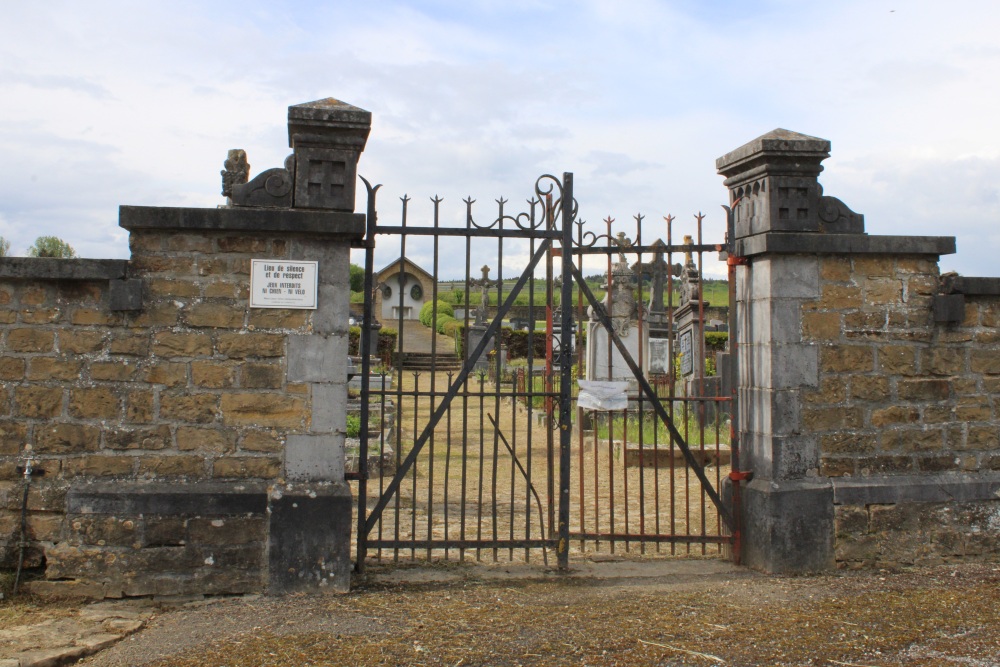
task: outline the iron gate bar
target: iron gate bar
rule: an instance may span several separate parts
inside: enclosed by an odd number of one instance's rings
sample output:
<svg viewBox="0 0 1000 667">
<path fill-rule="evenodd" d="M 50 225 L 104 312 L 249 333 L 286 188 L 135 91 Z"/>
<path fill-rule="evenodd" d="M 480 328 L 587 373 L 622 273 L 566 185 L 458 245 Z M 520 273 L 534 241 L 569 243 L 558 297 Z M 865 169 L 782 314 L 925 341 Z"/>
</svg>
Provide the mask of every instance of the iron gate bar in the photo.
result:
<svg viewBox="0 0 1000 667">
<path fill-rule="evenodd" d="M 638 254 L 653 253 L 659 250 L 665 253 L 680 252 L 723 252 L 726 248 L 724 244 L 705 244 L 700 243 L 689 245 L 685 244 L 679 245 L 665 244 L 658 247 L 632 245 L 627 248 L 625 252 Z M 618 251 L 608 246 L 573 246 L 572 255 L 583 255 L 596 254 L 600 255 L 611 254 Z"/>
<path fill-rule="evenodd" d="M 490 324 L 471 356 L 464 362 L 463 367 L 444 400 L 435 410 L 405 460 L 401 462 L 394 476 L 365 523 L 365 538 L 374 527 L 382 512 L 388 504 L 390 497 L 398 497 L 399 483 L 413 465 L 428 438 L 448 408 L 459 387 L 465 383 L 476 362 L 499 329 L 503 318 L 509 311 L 516 297 L 551 244 L 550 239 L 545 239 L 532 258 L 506 300 L 498 310 L 497 316 Z"/>
<path fill-rule="evenodd" d="M 595 314 L 607 331 L 622 357 L 632 372 L 642 390 L 649 398 L 657 414 L 667 427 L 672 437 L 677 440 L 689 468 L 694 470 L 705 491 L 709 495 L 731 532 L 734 527 L 732 514 L 722 501 L 705 474 L 702 466 L 696 461 L 685 440 L 677 430 L 646 379 L 612 327 L 610 318 L 602 305 L 596 299 L 586 282 L 579 268 L 570 262 L 570 270 L 591 304 Z"/>
<path fill-rule="evenodd" d="M 381 226 L 375 233 L 382 235 L 398 235 L 402 234 L 420 236 L 450 236 L 525 239 L 525 232 L 530 232 L 533 237 L 554 240 L 561 240 L 560 232 L 522 229 L 508 229 L 504 230 L 491 228 L 475 227 L 470 228 L 464 227 L 442 227 L 437 230 L 431 227 Z"/>
<path fill-rule="evenodd" d="M 560 309 L 562 318 L 560 336 L 560 414 L 559 418 L 560 434 L 560 486 L 559 509 L 559 541 L 557 549 L 558 566 L 562 571 L 568 568 L 570 500 L 572 405 L 571 385 L 572 381 L 572 360 L 569 355 L 572 342 L 572 283 L 566 279 L 573 265 L 571 249 L 573 244 L 572 223 L 574 216 L 573 173 L 564 172 L 561 198 L 562 236 L 561 247 L 562 271 Z"/>
<path fill-rule="evenodd" d="M 364 241 L 365 257 L 364 300 L 363 324 L 359 350 L 362 357 L 362 390 L 365 396 L 369 395 L 371 342 L 367 324 L 372 321 L 373 309 L 373 282 L 375 239 L 375 230 L 377 226 L 377 217 L 375 201 L 380 184 L 373 187 L 367 179 L 360 177 L 366 187 L 368 196 L 366 233 Z M 365 525 L 364 511 L 359 510 L 367 505 L 368 455 L 368 428 L 369 411 L 368 400 L 361 402 L 360 422 L 366 426 L 361 429 L 360 436 L 358 464 L 358 492 L 359 496 L 358 529 L 360 535 Z M 362 572 L 367 555 L 365 541 L 358 538 L 356 570 Z M 384 421 L 384 406 L 381 417 Z"/>
</svg>

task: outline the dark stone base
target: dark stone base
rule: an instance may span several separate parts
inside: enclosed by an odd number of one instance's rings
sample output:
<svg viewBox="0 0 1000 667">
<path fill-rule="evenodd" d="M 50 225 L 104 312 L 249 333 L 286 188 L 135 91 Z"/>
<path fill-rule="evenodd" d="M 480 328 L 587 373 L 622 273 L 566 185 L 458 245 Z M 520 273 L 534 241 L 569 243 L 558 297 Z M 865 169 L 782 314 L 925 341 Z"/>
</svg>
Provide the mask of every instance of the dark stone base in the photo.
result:
<svg viewBox="0 0 1000 667">
<path fill-rule="evenodd" d="M 60 539 L 45 546 L 46 579 L 45 593 L 55 596 L 118 597 L 157 595 L 190 595 L 348 591 L 351 571 L 352 497 L 346 484 L 321 483 L 268 489 L 262 482 L 200 482 L 177 484 L 141 482 L 78 484 L 66 496 L 66 516 Z"/>
<path fill-rule="evenodd" d="M 835 568 L 834 547 L 834 509 L 833 488 L 828 484 L 820 484 L 801 481 L 776 483 L 765 480 L 754 480 L 741 488 L 743 529 L 742 550 L 742 562 L 749 567 L 767 572 L 788 574 L 820 571 Z"/>
<path fill-rule="evenodd" d="M 350 548 L 352 524 L 352 499 L 349 488 L 344 484 L 310 484 L 297 486 L 283 491 L 279 498 L 274 493 L 270 502 L 269 558 L 269 593 L 312 592 L 323 590 L 345 592 L 349 590 L 351 570 Z"/>
</svg>

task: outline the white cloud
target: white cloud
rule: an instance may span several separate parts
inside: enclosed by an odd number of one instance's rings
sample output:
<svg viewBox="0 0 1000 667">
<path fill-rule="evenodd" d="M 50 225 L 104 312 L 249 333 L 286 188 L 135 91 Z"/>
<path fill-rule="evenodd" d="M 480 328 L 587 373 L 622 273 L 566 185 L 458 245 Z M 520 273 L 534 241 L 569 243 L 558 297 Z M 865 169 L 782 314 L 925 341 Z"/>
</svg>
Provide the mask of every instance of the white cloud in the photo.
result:
<svg viewBox="0 0 1000 667">
<path fill-rule="evenodd" d="M 823 4 L 773 0 L 758 3 L 592 0 L 587 2 L 467 1 L 296 3 L 280 6 L 261 2 L 139 4 L 108 1 L 83 4 L 65 1 L 11 4 L 0 27 L 0 218 L 17 249 L 42 232 L 59 235 L 90 256 L 127 256 L 127 242 L 116 221 L 118 203 L 212 207 L 220 202 L 218 172 L 229 148 L 246 147 L 254 173 L 280 164 L 287 153 L 286 106 L 332 95 L 373 111 L 373 130 L 360 172 L 386 185 L 379 196 L 384 220 L 398 218 L 398 197 L 410 193 L 414 217 L 430 219 L 429 196 L 442 195 L 442 221 L 464 225 L 464 196 L 477 199 L 477 215 L 501 195 L 524 204 L 539 173 L 574 171 L 582 216 L 595 223 L 610 214 L 631 235 L 633 214 L 646 214 L 646 239 L 664 235 L 663 215 L 678 216 L 675 238 L 694 231 L 693 213 L 706 212 L 705 238 L 721 237 L 723 190 L 713 159 L 776 126 L 832 139 L 834 150 L 821 179 L 829 193 L 865 215 L 870 233 L 958 234 L 959 254 L 944 265 L 970 273 L 995 273 L 987 257 L 996 252 L 997 192 L 994 180 L 1000 148 L 995 122 L 1000 104 L 1000 52 L 994 37 L 1000 6 L 986 0 L 958 2 L 862 0 Z"/>
</svg>

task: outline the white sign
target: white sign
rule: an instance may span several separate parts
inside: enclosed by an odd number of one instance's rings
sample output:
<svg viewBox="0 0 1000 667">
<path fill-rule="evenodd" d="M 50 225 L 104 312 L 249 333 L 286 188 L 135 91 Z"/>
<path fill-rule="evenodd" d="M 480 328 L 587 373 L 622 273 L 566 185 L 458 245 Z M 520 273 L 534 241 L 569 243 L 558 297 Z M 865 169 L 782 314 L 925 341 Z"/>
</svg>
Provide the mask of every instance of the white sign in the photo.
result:
<svg viewBox="0 0 1000 667">
<path fill-rule="evenodd" d="M 250 308 L 260 308 L 317 309 L 318 261 L 253 259 L 251 269 L 250 296 Z"/>
</svg>

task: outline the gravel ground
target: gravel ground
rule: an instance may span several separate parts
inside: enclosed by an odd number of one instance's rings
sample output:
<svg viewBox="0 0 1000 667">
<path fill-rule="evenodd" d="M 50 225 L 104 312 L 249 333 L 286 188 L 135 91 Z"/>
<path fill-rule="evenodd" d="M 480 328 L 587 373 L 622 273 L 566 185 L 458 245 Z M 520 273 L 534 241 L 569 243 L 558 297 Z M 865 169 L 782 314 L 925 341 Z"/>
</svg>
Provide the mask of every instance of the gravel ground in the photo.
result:
<svg viewBox="0 0 1000 667">
<path fill-rule="evenodd" d="M 91 666 L 450 665 L 878 665 L 1000 666 L 1000 564 L 972 564 L 792 577 L 767 576 L 738 569 L 718 560 L 578 563 L 574 576 L 545 575 L 524 567 L 445 566 L 375 570 L 348 595 L 235 598 L 205 602 L 161 612 L 139 633 L 80 664 Z"/>
</svg>

